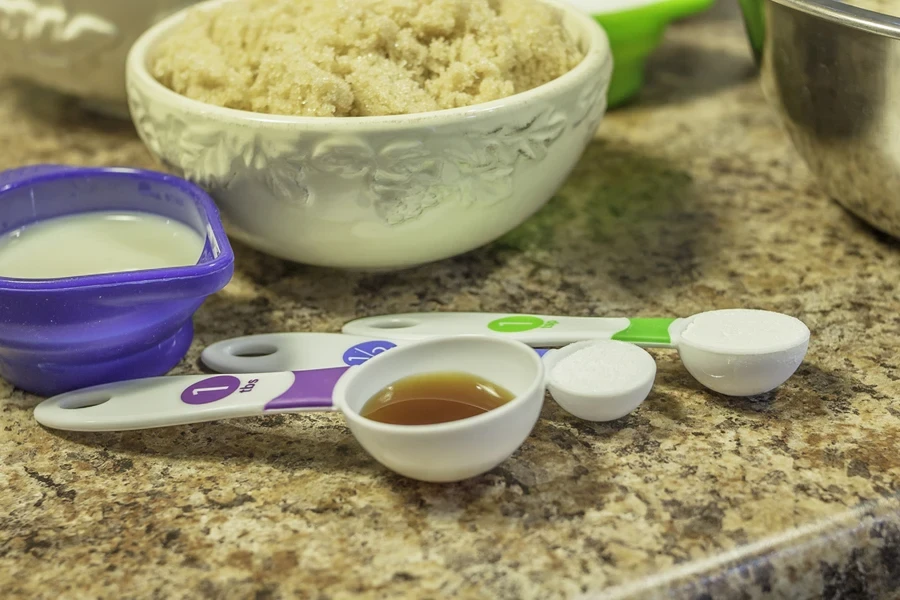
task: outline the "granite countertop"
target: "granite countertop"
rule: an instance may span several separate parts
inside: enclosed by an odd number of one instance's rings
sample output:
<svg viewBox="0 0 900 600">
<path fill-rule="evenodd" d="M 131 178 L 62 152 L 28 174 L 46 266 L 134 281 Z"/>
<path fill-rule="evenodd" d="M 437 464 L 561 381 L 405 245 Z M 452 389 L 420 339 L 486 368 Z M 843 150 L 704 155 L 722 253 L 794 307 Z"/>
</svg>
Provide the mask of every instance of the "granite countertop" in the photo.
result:
<svg viewBox="0 0 900 600">
<path fill-rule="evenodd" d="M 199 373 L 199 350 L 224 337 L 279 331 L 337 331 L 344 321 L 365 315 L 422 310 L 478 310 L 614 316 L 682 316 L 721 307 L 758 307 L 795 314 L 813 330 L 809 356 L 794 378 L 773 394 L 732 400 L 709 392 L 693 381 L 672 351 L 653 351 L 660 364 L 656 387 L 644 405 L 627 418 L 603 425 L 579 421 L 548 400 L 532 436 L 512 458 L 488 474 L 459 484 L 431 486 L 386 472 L 363 452 L 337 415 L 279 416 L 126 433 L 76 434 L 43 430 L 31 417 L 38 399 L 0 383 L 0 594 L 4 598 L 344 598 L 425 598 L 452 595 L 475 598 L 843 598 L 892 597 L 900 587 L 900 340 L 900 247 L 828 201 L 799 160 L 762 98 L 734 3 L 727 1 L 705 16 L 674 26 L 653 63 L 641 102 L 610 114 L 571 179 L 553 202 L 516 231 L 486 248 L 435 265 L 392 274 L 351 274 L 289 264 L 238 245 L 234 281 L 198 311 L 194 346 L 176 373 Z M 0 169 L 38 162 L 155 167 L 130 125 L 93 118 L 54 96 L 5 84 L 0 91 Z"/>
</svg>

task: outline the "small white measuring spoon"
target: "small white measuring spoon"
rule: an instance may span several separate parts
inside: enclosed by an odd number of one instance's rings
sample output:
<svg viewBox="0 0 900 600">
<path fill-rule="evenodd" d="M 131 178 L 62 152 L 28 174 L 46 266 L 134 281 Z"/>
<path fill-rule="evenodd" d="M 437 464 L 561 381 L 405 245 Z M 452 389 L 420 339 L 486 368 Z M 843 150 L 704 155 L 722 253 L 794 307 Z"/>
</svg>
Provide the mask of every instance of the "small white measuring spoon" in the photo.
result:
<svg viewBox="0 0 900 600">
<path fill-rule="evenodd" d="M 776 312 L 746 309 L 726 309 L 706 312 L 684 318 L 618 318 L 572 317 L 478 313 L 412 313 L 371 317 L 348 322 L 342 329 L 344 333 L 362 336 L 389 335 L 392 340 L 416 340 L 449 335 L 472 333 L 490 334 L 538 346 L 561 346 L 583 340 L 619 340 L 645 347 L 676 348 L 684 365 L 694 378 L 709 389 L 730 396 L 749 396 L 767 392 L 778 387 L 794 374 L 806 355 L 810 334 L 808 327 L 796 318 Z"/>
<path fill-rule="evenodd" d="M 642 404 L 652 390 L 656 373 L 656 364 L 652 356 L 639 346 L 623 342 L 608 340 L 596 340 L 573 343 L 556 350 L 551 350 L 544 355 L 543 359 L 547 373 L 547 387 L 555 401 L 568 412 L 579 418 L 592 421 L 612 421 L 626 416 Z"/>
<path fill-rule="evenodd" d="M 433 482 L 460 481 L 488 471 L 507 459 L 526 439 L 538 419 L 544 399 L 545 367 L 536 352 L 519 342 L 486 336 L 458 336 L 409 344 L 374 356 L 357 367 L 336 367 L 302 371 L 232 375 L 158 377 L 107 384 L 70 392 L 45 400 L 34 409 L 35 420 L 50 428 L 79 431 L 112 431 L 142 429 L 266 414 L 339 410 L 343 414 L 354 437 L 372 457 L 389 469 L 410 478 Z M 360 412 L 367 400 L 386 386 L 406 376 L 437 371 L 460 371 L 480 376 L 512 392 L 514 399 L 489 412 L 462 420 L 436 424 L 411 426 L 387 424 L 362 417 Z"/>
</svg>

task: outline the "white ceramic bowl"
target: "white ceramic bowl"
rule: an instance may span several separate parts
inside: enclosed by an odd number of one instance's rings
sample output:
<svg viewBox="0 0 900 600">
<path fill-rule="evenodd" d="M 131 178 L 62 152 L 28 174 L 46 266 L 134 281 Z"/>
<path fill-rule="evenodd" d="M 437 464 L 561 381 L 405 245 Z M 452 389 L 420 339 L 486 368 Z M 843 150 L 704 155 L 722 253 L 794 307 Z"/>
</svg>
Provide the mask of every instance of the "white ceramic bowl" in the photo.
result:
<svg viewBox="0 0 900 600">
<path fill-rule="evenodd" d="M 80 97 L 92 108 L 124 118 L 128 116 L 125 82 L 125 63 L 128 50 L 141 33 L 164 17 L 195 2 L 194 0 L 87 0 L 15 0 L 0 2 L 0 74 L 22 78 L 63 93 Z"/>
<path fill-rule="evenodd" d="M 219 204 L 230 235 L 262 251 L 301 263 L 352 269 L 396 269 L 439 260 L 474 249 L 501 236 L 524 221 L 552 197 L 577 162 L 605 112 L 612 62 L 607 36 L 597 22 L 571 6 L 549 2 L 564 12 L 565 23 L 587 51 L 584 60 L 566 75 L 535 89 L 493 102 L 456 109 L 398 116 L 348 118 L 275 116 L 215 107 L 177 94 L 156 81 L 147 68 L 156 44 L 183 20 L 184 12 L 171 16 L 144 33 L 134 45 L 127 61 L 127 80 L 131 114 L 140 135 L 153 154 L 178 173 L 208 189 Z M 214 8 L 230 0 L 213 0 L 197 5 L 199 10 Z"/>
</svg>

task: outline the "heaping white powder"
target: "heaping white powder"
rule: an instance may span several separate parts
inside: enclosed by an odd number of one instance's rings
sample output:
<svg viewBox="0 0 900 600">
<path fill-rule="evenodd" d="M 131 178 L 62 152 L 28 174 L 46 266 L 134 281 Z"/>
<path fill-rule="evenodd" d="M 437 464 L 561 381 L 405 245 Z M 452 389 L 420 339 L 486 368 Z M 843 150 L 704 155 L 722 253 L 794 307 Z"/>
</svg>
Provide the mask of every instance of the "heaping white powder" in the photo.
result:
<svg viewBox="0 0 900 600">
<path fill-rule="evenodd" d="M 563 389 L 577 394 L 602 396 L 631 389 L 655 375 L 655 364 L 650 356 L 643 350 L 633 345 L 621 342 L 605 342 L 601 341 L 586 346 L 561 359 L 552 369 L 551 375 L 553 382 Z"/>
<path fill-rule="evenodd" d="M 727 309 L 697 314 L 680 335 L 685 342 L 732 352 L 761 352 L 776 347 L 781 347 L 797 343 L 809 335 L 809 329 L 800 321 L 787 315 L 773 312 L 745 309 Z"/>
</svg>

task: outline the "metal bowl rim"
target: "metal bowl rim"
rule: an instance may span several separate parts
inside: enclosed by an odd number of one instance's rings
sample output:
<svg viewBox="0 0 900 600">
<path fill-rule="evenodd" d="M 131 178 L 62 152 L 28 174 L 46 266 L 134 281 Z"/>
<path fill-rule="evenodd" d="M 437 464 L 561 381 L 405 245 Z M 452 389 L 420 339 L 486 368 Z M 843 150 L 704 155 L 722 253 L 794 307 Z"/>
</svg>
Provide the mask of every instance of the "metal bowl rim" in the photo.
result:
<svg viewBox="0 0 900 600">
<path fill-rule="evenodd" d="M 900 39 L 900 18 L 858 7 L 836 0 L 768 0 L 768 1 L 846 26 L 856 29 L 893 38 Z"/>
</svg>

